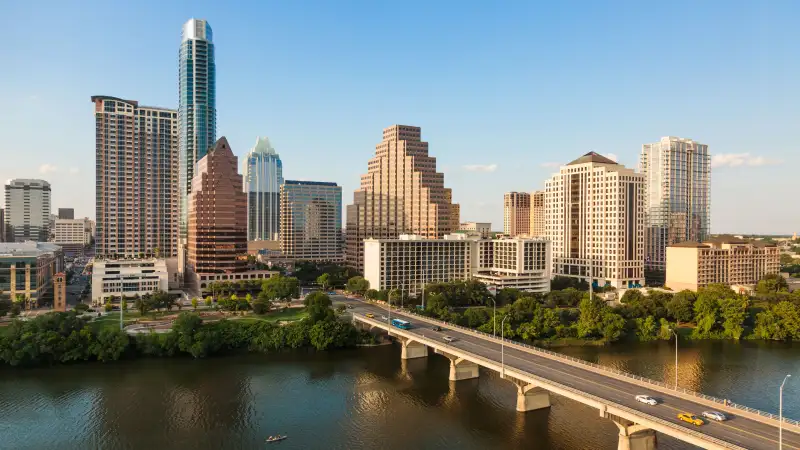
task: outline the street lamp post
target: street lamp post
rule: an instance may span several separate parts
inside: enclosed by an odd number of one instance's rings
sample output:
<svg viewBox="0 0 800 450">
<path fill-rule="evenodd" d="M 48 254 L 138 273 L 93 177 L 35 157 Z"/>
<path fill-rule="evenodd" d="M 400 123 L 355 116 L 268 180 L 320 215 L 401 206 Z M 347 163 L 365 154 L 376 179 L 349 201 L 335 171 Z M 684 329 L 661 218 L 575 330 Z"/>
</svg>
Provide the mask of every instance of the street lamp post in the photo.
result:
<svg viewBox="0 0 800 450">
<path fill-rule="evenodd" d="M 493 319 L 492 317 L 493 323 L 493 337 L 496 337 L 496 302 L 494 298 L 489 299 L 493 302 Z"/>
<path fill-rule="evenodd" d="M 782 414 L 783 396 L 783 392 L 784 386 L 786 382 L 791 376 L 790 374 L 787 374 L 784 379 L 780 386 L 779 393 L 779 450 L 782 450 L 782 437 L 783 421 Z"/>
<path fill-rule="evenodd" d="M 504 324 L 506 319 L 511 316 L 507 315 L 506 315 L 501 322 L 501 378 L 505 378 L 504 355 Z"/>
<path fill-rule="evenodd" d="M 670 328 L 670 332 L 675 336 L 675 388 L 677 391 L 678 387 L 678 336 L 675 331 L 674 329 Z"/>
</svg>

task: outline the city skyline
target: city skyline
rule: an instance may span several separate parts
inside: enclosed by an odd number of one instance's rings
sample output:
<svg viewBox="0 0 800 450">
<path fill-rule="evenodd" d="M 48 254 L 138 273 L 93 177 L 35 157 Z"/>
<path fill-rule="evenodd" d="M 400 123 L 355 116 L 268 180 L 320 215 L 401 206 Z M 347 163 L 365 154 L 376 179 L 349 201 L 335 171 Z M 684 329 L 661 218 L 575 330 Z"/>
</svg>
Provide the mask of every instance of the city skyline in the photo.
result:
<svg viewBox="0 0 800 450">
<path fill-rule="evenodd" d="M 345 192 L 353 192 L 374 144 L 372 130 L 397 122 L 423 126 L 455 203 L 461 204 L 461 220 L 502 223 L 502 192 L 542 190 L 546 179 L 571 157 L 593 150 L 619 159 L 626 167 L 635 167 L 641 146 L 667 136 L 681 136 L 708 144 L 712 150 L 712 233 L 792 233 L 800 214 L 773 202 L 758 201 L 787 188 L 793 156 L 791 126 L 797 120 L 795 92 L 782 92 L 798 69 L 791 61 L 794 30 L 779 25 L 794 14 L 797 5 L 741 5 L 726 12 L 711 28 L 688 37 L 646 35 L 640 31 L 656 13 L 667 19 L 683 17 L 684 4 L 632 9 L 624 19 L 614 19 L 604 26 L 587 20 L 592 13 L 613 19 L 614 7 L 570 13 L 557 7 L 514 6 L 504 13 L 492 12 L 488 26 L 497 36 L 470 36 L 460 27 L 479 22 L 479 8 L 459 12 L 460 26 L 444 22 L 444 10 L 432 7 L 418 25 L 433 48 L 415 47 L 420 73 L 403 68 L 392 75 L 363 68 L 385 63 L 381 48 L 402 37 L 392 32 L 377 37 L 363 19 L 381 12 L 378 6 L 364 7 L 351 34 L 327 24 L 308 38 L 290 34 L 279 42 L 235 26 L 249 15 L 267 10 L 283 20 L 278 26 L 283 33 L 296 24 L 300 13 L 293 5 L 271 8 L 251 5 L 236 13 L 200 6 L 193 10 L 165 4 L 163 17 L 153 18 L 143 12 L 147 6 L 111 8 L 143 22 L 149 34 L 130 32 L 140 42 L 123 52 L 111 52 L 109 43 L 95 42 L 78 28 L 112 14 L 108 8 L 99 8 L 87 19 L 68 11 L 45 11 L 40 21 L 66 24 L 65 45 L 76 52 L 57 79 L 26 54 L 38 54 L 42 60 L 62 61 L 47 48 L 48 40 L 29 32 L 35 23 L 27 5 L 10 5 L 1 36 L 21 44 L 7 51 L 20 70 L 0 75 L 0 83 L 8 87 L 9 111 L 0 112 L 7 145 L 30 157 L 0 168 L 0 180 L 18 177 L 47 179 L 53 186 L 53 207 L 74 207 L 78 217 L 93 216 L 93 137 L 85 97 L 97 93 L 140 99 L 143 103 L 175 108 L 175 48 L 181 43 L 177 29 L 191 16 L 207 19 L 214 28 L 218 63 L 229 69 L 217 85 L 220 134 L 228 135 L 240 158 L 254 134 L 269 134 L 291 171 L 286 178 L 337 182 Z M 697 65 L 690 75 L 669 71 L 633 76 L 633 68 L 683 55 Z M 547 46 L 535 42 L 536 32 L 525 31 L 520 21 L 537 15 L 559 19 L 540 32 L 562 29 Z M 712 4 L 693 5 L 691 23 L 718 18 L 719 10 Z M 307 18 L 311 24 L 322 24 L 348 12 L 321 7 Z M 101 68 L 131 58 L 146 61 L 109 78 Z M 338 61 L 318 49 L 325 34 L 342 52 Z M 743 38 L 740 26 L 754 16 L 771 25 L 750 27 Z M 493 69 L 472 74 L 462 69 L 479 61 Z M 597 58 L 610 59 L 584 75 L 579 69 Z M 43 138 L 63 142 L 58 150 L 40 147 Z M 450 30 L 464 39 L 458 44 L 439 38 Z M 407 83 L 398 95 L 384 90 L 386 84 Z M 689 111 L 675 98 L 703 105 Z M 561 33 L 588 26 L 571 40 Z M 323 68 L 333 76 L 311 77 Z M 603 36 L 598 43 L 587 42 L 588 36 Z M 504 52 L 494 54 L 500 44 L 509 44 Z M 658 100 L 659 110 L 643 107 Z M 297 81 L 288 80 L 291 73 L 302 73 Z M 531 81 L 554 92 L 530 87 Z M 752 213 L 738 214 L 743 203 Z M 735 50 L 739 59 L 722 57 Z M 611 29 L 623 22 L 624 32 Z"/>
</svg>

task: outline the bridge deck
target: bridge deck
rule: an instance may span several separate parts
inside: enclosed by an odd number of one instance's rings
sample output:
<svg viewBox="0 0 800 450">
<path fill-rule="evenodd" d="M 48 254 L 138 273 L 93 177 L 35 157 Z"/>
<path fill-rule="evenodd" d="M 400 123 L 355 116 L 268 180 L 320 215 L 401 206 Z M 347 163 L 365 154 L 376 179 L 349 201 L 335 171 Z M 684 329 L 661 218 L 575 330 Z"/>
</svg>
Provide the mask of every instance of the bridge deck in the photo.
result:
<svg viewBox="0 0 800 450">
<path fill-rule="evenodd" d="M 504 350 L 506 374 L 514 376 L 513 372 L 524 374 L 587 394 L 586 399 L 573 398 L 595 407 L 597 398 L 624 407 L 626 411 L 641 414 L 642 423 L 648 416 L 668 422 L 668 429 L 660 427 L 659 431 L 681 438 L 680 431 L 684 430 L 695 435 L 699 434 L 748 449 L 775 449 L 778 443 L 778 424 L 766 423 L 736 414 L 726 422 L 712 422 L 700 427 L 696 427 L 677 420 L 676 415 L 680 412 L 699 414 L 703 411 L 716 409 L 708 405 L 670 394 L 668 390 L 643 387 L 628 380 L 608 374 L 604 374 L 551 358 L 506 345 Z M 498 370 L 501 359 L 501 345 L 498 341 L 450 327 L 443 332 L 433 331 L 433 324 L 412 315 L 407 315 L 392 311 L 391 317 L 401 317 L 413 324 L 413 328 L 406 331 L 396 330 L 380 318 L 387 315 L 387 311 L 379 306 L 350 299 L 346 299 L 353 307 L 354 317 L 371 325 L 417 337 L 435 347 L 472 355 L 480 365 Z M 784 449 L 800 449 L 800 434 L 784 427 L 783 436 Z M 660 401 L 655 407 L 636 402 L 634 396 L 647 393 Z M 443 334 L 456 338 L 452 343 L 444 343 Z M 367 319 L 364 314 L 372 312 L 375 316 L 374 320 Z"/>
</svg>

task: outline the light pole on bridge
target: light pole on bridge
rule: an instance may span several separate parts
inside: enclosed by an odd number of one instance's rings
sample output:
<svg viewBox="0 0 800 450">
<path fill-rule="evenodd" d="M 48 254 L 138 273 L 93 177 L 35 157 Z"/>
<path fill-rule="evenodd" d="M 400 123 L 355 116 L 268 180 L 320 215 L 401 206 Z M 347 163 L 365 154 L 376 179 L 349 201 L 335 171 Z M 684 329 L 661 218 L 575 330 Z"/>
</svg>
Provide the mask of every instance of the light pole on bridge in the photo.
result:
<svg viewBox="0 0 800 450">
<path fill-rule="evenodd" d="M 504 353 L 504 326 L 505 320 L 509 318 L 511 316 L 507 315 L 506 315 L 501 322 L 501 378 L 505 378 Z"/>
<path fill-rule="evenodd" d="M 779 450 L 782 450 L 782 439 L 783 419 L 782 414 L 783 396 L 783 392 L 784 386 L 786 382 L 791 376 L 790 374 L 787 374 L 784 379 L 780 386 L 779 393 Z"/>
</svg>

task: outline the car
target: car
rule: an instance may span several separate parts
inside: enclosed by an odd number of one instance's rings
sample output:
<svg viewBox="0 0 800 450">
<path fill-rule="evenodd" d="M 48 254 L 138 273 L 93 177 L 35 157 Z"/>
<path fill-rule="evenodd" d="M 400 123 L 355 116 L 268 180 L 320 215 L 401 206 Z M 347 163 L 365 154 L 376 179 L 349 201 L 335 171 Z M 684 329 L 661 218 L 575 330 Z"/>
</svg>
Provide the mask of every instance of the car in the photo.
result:
<svg viewBox="0 0 800 450">
<path fill-rule="evenodd" d="M 450 336 L 444 336 L 443 339 L 446 342 L 451 343 L 455 341 L 456 339 Z"/>
<path fill-rule="evenodd" d="M 443 329 L 439 326 L 437 325 L 433 327 L 433 331 L 441 332 L 442 330 Z"/>
<path fill-rule="evenodd" d="M 726 415 L 724 413 L 717 411 L 705 411 L 700 414 L 704 417 L 711 420 L 720 421 L 718 422 L 724 421 L 728 419 Z"/>
<path fill-rule="evenodd" d="M 653 406 L 657 405 L 658 401 L 654 398 L 647 395 L 641 394 L 635 396 L 636 401 L 647 404 Z"/>
<path fill-rule="evenodd" d="M 368 318 L 373 318 L 375 317 L 373 313 L 368 313 L 364 315 Z"/>
<path fill-rule="evenodd" d="M 388 317 L 386 315 L 382 315 L 381 314 L 380 319 L 384 320 L 388 320 Z"/>
<path fill-rule="evenodd" d="M 677 418 L 682 421 L 692 424 L 696 426 L 700 426 L 705 423 L 702 419 L 695 415 L 690 413 L 682 412 L 677 415 Z"/>
<path fill-rule="evenodd" d="M 348 309 L 352 309 L 354 308 L 353 305 L 349 304 L 347 304 L 346 307 Z"/>
</svg>

